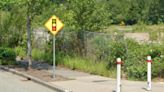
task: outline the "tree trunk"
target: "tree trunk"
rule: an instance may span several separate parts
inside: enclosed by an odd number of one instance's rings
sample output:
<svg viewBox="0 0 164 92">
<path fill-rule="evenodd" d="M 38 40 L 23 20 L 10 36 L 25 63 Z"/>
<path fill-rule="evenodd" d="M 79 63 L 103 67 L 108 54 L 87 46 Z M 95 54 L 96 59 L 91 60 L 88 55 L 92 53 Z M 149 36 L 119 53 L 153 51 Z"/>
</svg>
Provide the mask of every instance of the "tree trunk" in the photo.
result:
<svg viewBox="0 0 164 92">
<path fill-rule="evenodd" d="M 27 54 L 28 60 L 28 64 L 27 68 L 30 69 L 32 64 L 31 55 L 31 20 L 29 15 L 27 15 Z"/>
</svg>

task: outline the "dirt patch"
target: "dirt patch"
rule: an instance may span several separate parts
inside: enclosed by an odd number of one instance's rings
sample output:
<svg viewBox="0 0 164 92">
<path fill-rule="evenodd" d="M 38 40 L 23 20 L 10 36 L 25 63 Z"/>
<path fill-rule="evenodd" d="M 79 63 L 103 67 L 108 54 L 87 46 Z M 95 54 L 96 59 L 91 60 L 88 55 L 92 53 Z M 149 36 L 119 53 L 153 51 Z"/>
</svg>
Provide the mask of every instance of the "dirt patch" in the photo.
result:
<svg viewBox="0 0 164 92">
<path fill-rule="evenodd" d="M 164 78 L 161 78 L 157 77 L 159 78 L 155 78 L 151 81 L 158 82 L 164 82 Z"/>
<path fill-rule="evenodd" d="M 63 76 L 56 75 L 55 77 L 57 78 L 53 79 L 52 76 L 52 74 L 45 70 L 41 70 L 35 69 L 26 70 L 25 68 L 17 67 L 13 68 L 16 70 L 27 74 L 40 79 L 47 82 L 58 81 L 63 81 L 70 80 L 70 79 L 62 77 Z"/>
<path fill-rule="evenodd" d="M 63 81 L 70 80 L 72 79 L 66 78 L 64 77 L 59 75 L 55 75 L 55 80 L 52 76 L 51 69 L 52 69 L 52 65 L 47 64 L 49 63 L 41 62 L 33 61 L 32 64 L 31 69 L 29 69 L 27 70 L 28 61 L 27 60 L 23 60 L 21 61 L 17 61 L 17 65 L 9 65 L 5 67 L 8 67 L 14 69 L 18 71 L 32 76 L 47 82 L 59 81 Z"/>
</svg>

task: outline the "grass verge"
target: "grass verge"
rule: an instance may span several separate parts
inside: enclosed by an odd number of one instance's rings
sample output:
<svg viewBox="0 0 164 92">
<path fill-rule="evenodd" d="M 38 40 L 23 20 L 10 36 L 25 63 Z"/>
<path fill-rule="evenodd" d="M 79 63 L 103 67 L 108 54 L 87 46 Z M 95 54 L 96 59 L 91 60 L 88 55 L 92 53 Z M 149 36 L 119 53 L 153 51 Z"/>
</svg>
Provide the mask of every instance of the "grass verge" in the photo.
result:
<svg viewBox="0 0 164 92">
<path fill-rule="evenodd" d="M 57 64 L 62 65 L 69 68 L 73 70 L 78 70 L 86 72 L 93 74 L 104 76 L 109 77 L 115 77 L 116 75 L 116 70 L 114 69 L 110 69 L 112 70 L 107 69 L 107 63 L 105 62 L 95 62 L 85 59 L 81 57 L 77 56 L 76 57 L 74 56 L 70 57 L 72 56 L 64 56 L 62 60 L 59 61 L 62 61 Z"/>
</svg>

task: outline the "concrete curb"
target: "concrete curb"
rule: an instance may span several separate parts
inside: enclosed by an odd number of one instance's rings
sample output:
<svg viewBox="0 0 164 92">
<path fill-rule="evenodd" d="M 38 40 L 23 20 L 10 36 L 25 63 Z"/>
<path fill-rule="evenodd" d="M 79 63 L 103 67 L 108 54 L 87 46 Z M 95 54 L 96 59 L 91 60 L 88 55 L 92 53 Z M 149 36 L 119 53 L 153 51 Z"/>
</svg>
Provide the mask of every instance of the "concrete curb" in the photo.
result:
<svg viewBox="0 0 164 92">
<path fill-rule="evenodd" d="M 32 76 L 18 71 L 14 69 L 11 69 L 7 67 L 3 66 L 0 65 L 0 68 L 6 71 L 8 71 L 14 74 L 27 78 L 29 78 L 33 81 L 47 87 L 58 92 L 74 92 L 63 88 L 50 83 L 48 83 L 42 80 Z M 52 85 L 53 85 L 53 86 L 52 87 Z"/>
</svg>

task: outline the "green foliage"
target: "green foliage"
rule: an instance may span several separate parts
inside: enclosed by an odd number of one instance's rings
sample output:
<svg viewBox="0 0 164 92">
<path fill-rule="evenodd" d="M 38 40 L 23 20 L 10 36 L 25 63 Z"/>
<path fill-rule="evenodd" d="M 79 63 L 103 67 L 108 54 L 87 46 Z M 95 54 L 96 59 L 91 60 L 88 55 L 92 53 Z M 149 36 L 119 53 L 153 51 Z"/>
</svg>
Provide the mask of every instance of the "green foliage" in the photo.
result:
<svg viewBox="0 0 164 92">
<path fill-rule="evenodd" d="M 152 1 L 151 5 L 149 9 L 149 13 L 147 14 L 149 14 L 148 19 L 148 23 L 153 24 L 163 23 L 164 21 L 164 9 L 163 4 L 164 6 L 164 1 L 162 0 L 152 0 Z"/>
<path fill-rule="evenodd" d="M 120 21 L 124 21 L 126 18 L 128 10 L 129 10 L 130 4 L 129 0 L 108 0 L 107 5 L 108 3 L 108 12 L 112 13 L 111 14 L 111 18 L 110 19 L 112 22 L 112 24 L 118 24 L 122 22 Z"/>
<path fill-rule="evenodd" d="M 103 36 L 105 35 L 96 36 L 93 38 L 93 42 L 91 43 L 93 46 L 92 50 L 95 46 L 94 52 L 95 50 L 96 61 L 104 61 L 108 62 L 108 68 L 113 68 L 115 65 L 116 58 L 120 57 L 121 58 L 124 60 L 126 59 L 126 44 L 124 40 L 122 39 L 122 35 L 120 34 L 116 34 L 118 35 L 107 35 L 111 38 L 105 37 Z"/>
<path fill-rule="evenodd" d="M 0 23 L 1 21 L 0 26 L 0 33 L 1 31 L 0 38 L 0 45 L 3 46 L 14 47 L 18 45 L 21 45 L 21 43 L 23 39 L 23 34 L 26 32 L 23 30 L 24 28 L 26 26 L 21 24 L 25 24 L 25 21 L 23 21 L 24 19 L 24 15 L 19 13 L 23 11 L 19 10 L 15 10 L 14 6 L 12 9 L 12 10 L 16 12 L 16 13 L 4 11 L 0 11 L 0 20 L 1 18 Z"/>
<path fill-rule="evenodd" d="M 145 80 L 146 78 L 146 70 L 147 72 L 145 65 L 146 67 L 146 57 L 149 50 L 149 49 L 148 45 L 146 45 L 142 44 L 142 45 L 137 42 L 136 42 L 133 40 L 128 39 L 126 43 L 127 43 L 127 49 L 128 47 L 127 51 L 128 49 L 127 53 L 127 57 L 124 61 L 123 68 L 124 66 L 124 72 L 126 72 L 127 76 L 127 78 L 134 79 Z"/>
<path fill-rule="evenodd" d="M 88 0 L 78 1 L 80 0 L 67 0 L 63 3 L 55 4 L 52 5 L 48 12 L 47 9 L 43 14 L 47 15 L 49 17 L 53 15 L 55 12 L 55 15 L 59 16 L 59 17 L 65 25 L 65 28 L 68 32 L 68 30 L 73 31 L 80 31 L 84 30 L 91 31 L 97 31 L 104 28 L 104 27 L 108 26 L 111 22 L 111 20 L 109 19 L 111 15 L 109 11 L 108 13 L 107 6 L 107 5 L 106 1 L 102 1 Z"/>
<path fill-rule="evenodd" d="M 111 71 L 106 68 L 106 65 L 108 65 L 104 62 L 98 62 L 96 63 L 91 61 L 78 56 L 72 56 L 74 57 L 70 56 L 72 57 L 68 56 L 64 56 L 61 62 L 58 63 L 62 65 L 63 65 L 72 69 L 73 70 L 78 69 L 76 70 L 81 70 L 85 72 L 88 72 L 92 74 L 96 74 L 100 75 L 105 76 L 115 77 L 115 70 L 111 70 Z"/>
<path fill-rule="evenodd" d="M 19 47 L 15 47 L 15 50 L 16 56 L 22 57 L 22 58 L 26 56 L 26 49 L 22 47 L 18 46 Z"/>
<path fill-rule="evenodd" d="M 20 4 L 24 5 L 25 9 L 26 7 L 26 12 L 27 16 L 30 16 L 30 20 L 34 18 L 36 15 L 40 15 L 45 8 L 45 7 L 49 5 L 49 1 L 47 0 L 22 0 L 22 3 Z"/>
<path fill-rule="evenodd" d="M 16 3 L 17 1 L 21 1 L 19 0 L 1 0 L 0 3 L 0 9 L 5 10 L 11 10 L 12 9 L 12 5 Z"/>
<path fill-rule="evenodd" d="M 126 24 L 130 24 L 130 25 L 138 23 L 141 21 L 145 22 L 145 20 L 146 20 L 148 16 L 148 11 L 150 10 L 148 10 L 150 6 L 150 3 L 153 1 L 151 0 L 134 0 L 129 2 L 130 6 L 127 12 L 126 23 Z"/>
<path fill-rule="evenodd" d="M 49 53 L 44 53 L 43 60 L 48 63 L 52 65 L 53 63 L 53 53 L 51 53 L 47 52 Z M 57 56 L 56 56 L 56 58 L 61 58 Z"/>
<path fill-rule="evenodd" d="M 4 58 L 3 57 L 2 55 L 5 50 L 3 47 L 0 47 L 0 59 Z"/>
<path fill-rule="evenodd" d="M 95 52 L 96 62 L 93 61 L 93 59 L 87 59 L 81 56 L 80 57 L 74 54 L 78 52 L 76 52 L 75 51 L 73 55 L 69 54 L 74 52 L 70 52 L 65 53 L 63 49 L 58 51 L 57 52 L 57 60 L 59 65 L 63 65 L 72 69 L 78 69 L 87 72 L 95 74 L 97 74 L 105 76 L 111 76 L 111 73 L 114 77 L 115 75 L 115 73 L 110 71 L 116 69 L 116 58 L 121 57 L 121 58 L 123 62 L 122 69 L 124 74 L 127 79 L 140 80 L 146 80 L 147 70 L 147 64 L 146 59 L 147 61 L 147 55 L 151 55 L 153 60 L 152 67 L 152 78 L 159 77 L 159 76 L 162 77 L 164 76 L 163 73 L 164 68 L 163 67 L 163 61 L 164 57 L 160 56 L 164 54 L 164 46 L 161 44 L 143 44 L 139 43 L 134 40 L 130 39 L 122 40 L 116 37 L 114 38 L 116 39 L 109 40 L 106 39 L 101 36 L 96 36 L 91 40 L 92 39 L 87 39 L 87 41 L 91 42 L 91 43 L 93 47 L 92 48 Z M 94 68 L 95 65 L 98 68 Z M 121 35 L 117 36 L 120 37 L 120 36 Z"/>
<path fill-rule="evenodd" d="M 164 64 L 164 57 L 156 57 L 153 59 L 152 66 L 152 77 L 154 78 L 158 76 L 158 77 L 162 77 L 163 79 L 164 75 L 164 72 L 163 74 L 164 68 L 163 70 Z"/>
<path fill-rule="evenodd" d="M 118 58 L 119 57 L 123 59 L 124 61 L 126 58 L 126 46 L 124 42 L 125 41 L 115 41 L 114 42 L 113 41 L 111 45 L 110 49 L 111 47 L 110 52 L 111 50 L 110 54 L 109 59 L 111 62 L 111 63 L 115 63 L 117 57 Z"/>
<path fill-rule="evenodd" d="M 44 53 L 46 53 L 42 50 L 34 48 L 32 51 L 32 58 L 35 60 L 43 60 L 44 56 Z"/>
<path fill-rule="evenodd" d="M 53 55 L 51 50 L 49 51 L 50 50 L 46 51 L 40 49 L 34 48 L 32 51 L 32 58 L 37 61 L 42 61 L 46 62 L 50 64 L 52 64 Z"/>
<path fill-rule="evenodd" d="M 118 0 L 108 0 L 108 6 L 110 11 L 108 11 L 112 14 L 111 18 L 113 22 L 111 23 L 116 24 L 122 23 L 120 22 L 123 21 L 128 25 L 131 25 L 136 24 L 141 22 L 149 24 L 155 24 L 162 23 L 164 22 L 163 19 L 164 12 L 163 11 L 163 7 L 162 7 L 164 4 L 163 0 L 120 0 L 122 1 Z"/>
<path fill-rule="evenodd" d="M 7 48 L 5 48 L 0 51 L 2 51 L 1 54 L 1 59 L 8 60 L 15 60 L 16 56 L 16 55 L 13 49 Z"/>
<path fill-rule="evenodd" d="M 163 45 L 149 44 L 140 44 L 132 40 L 130 40 L 126 43 L 128 43 L 128 50 L 127 55 L 128 55 L 126 60 L 125 61 L 124 65 L 123 63 L 124 71 L 127 75 L 127 77 L 131 79 L 144 80 L 146 79 L 147 71 L 147 64 L 146 59 L 147 55 L 151 55 L 152 59 L 153 59 L 152 68 L 152 76 L 153 78 L 159 76 L 160 74 L 163 70 L 163 65 L 161 64 L 163 64 L 162 60 L 161 55 L 163 52 L 164 47 Z M 161 76 L 163 76 L 162 73 Z"/>
<path fill-rule="evenodd" d="M 16 55 L 13 49 L 9 48 L 6 48 L 0 47 L 0 63 L 3 65 L 11 65 L 15 64 L 15 61 Z"/>
<path fill-rule="evenodd" d="M 143 63 L 143 65 L 139 64 L 141 65 L 137 65 L 129 66 L 127 68 L 127 73 L 126 71 L 128 79 L 139 80 L 146 80 L 147 76 L 147 71 L 146 64 Z M 130 60 L 129 62 L 131 62 Z M 146 62 L 145 61 L 145 63 L 146 63 Z"/>
</svg>

